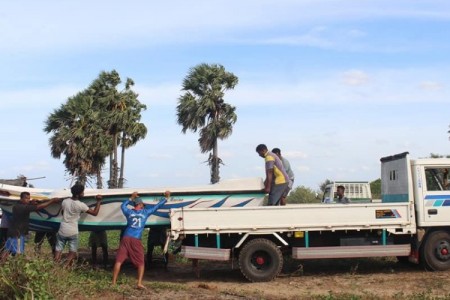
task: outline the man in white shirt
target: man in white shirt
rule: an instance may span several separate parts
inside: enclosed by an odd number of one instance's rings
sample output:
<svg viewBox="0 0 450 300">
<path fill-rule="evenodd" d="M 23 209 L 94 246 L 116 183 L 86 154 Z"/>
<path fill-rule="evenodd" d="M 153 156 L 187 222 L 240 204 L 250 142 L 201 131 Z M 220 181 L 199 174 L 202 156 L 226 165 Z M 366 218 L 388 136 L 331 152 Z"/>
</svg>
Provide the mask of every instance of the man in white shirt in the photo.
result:
<svg viewBox="0 0 450 300">
<path fill-rule="evenodd" d="M 96 196 L 96 205 L 94 209 L 89 208 L 85 203 L 79 200 L 84 196 L 84 186 L 78 183 L 71 188 L 72 197 L 64 199 L 61 205 L 62 209 L 62 217 L 59 230 L 56 236 L 55 260 L 60 261 L 62 252 L 67 242 L 69 246 L 69 253 L 67 259 L 67 265 L 71 264 L 76 257 L 78 246 L 78 220 L 80 219 L 81 213 L 86 213 L 97 217 L 99 211 L 102 198 L 101 194 Z"/>
</svg>

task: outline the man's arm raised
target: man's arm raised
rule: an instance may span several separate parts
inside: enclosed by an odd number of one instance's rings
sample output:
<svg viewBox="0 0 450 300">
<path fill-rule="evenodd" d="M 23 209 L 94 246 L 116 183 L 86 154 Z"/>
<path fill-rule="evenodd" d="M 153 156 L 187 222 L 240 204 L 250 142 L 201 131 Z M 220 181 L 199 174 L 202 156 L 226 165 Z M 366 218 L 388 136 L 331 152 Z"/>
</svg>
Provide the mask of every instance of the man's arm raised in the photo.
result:
<svg viewBox="0 0 450 300">
<path fill-rule="evenodd" d="M 96 195 L 96 205 L 94 209 L 91 209 L 91 208 L 85 212 L 87 213 L 94 216 L 97 216 L 99 212 L 101 203 L 102 197 L 101 195 Z"/>
</svg>

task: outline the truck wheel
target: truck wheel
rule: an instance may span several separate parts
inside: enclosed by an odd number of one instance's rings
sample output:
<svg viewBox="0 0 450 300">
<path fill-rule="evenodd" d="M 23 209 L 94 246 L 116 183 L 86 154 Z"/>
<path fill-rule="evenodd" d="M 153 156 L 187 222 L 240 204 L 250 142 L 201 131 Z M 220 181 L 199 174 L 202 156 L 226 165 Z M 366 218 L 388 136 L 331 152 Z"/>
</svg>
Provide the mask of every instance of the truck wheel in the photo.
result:
<svg viewBox="0 0 450 300">
<path fill-rule="evenodd" d="M 239 266 L 242 273 L 250 282 L 265 282 L 270 281 L 276 277 L 281 271 L 283 264 L 283 257 L 281 252 L 277 245 L 271 241 L 266 239 L 255 239 L 245 244 L 239 255 Z"/>
<path fill-rule="evenodd" d="M 450 269 L 450 234 L 445 231 L 436 231 L 431 233 L 426 240 L 422 248 L 422 260 L 426 268 L 435 271 L 442 271 Z"/>
</svg>

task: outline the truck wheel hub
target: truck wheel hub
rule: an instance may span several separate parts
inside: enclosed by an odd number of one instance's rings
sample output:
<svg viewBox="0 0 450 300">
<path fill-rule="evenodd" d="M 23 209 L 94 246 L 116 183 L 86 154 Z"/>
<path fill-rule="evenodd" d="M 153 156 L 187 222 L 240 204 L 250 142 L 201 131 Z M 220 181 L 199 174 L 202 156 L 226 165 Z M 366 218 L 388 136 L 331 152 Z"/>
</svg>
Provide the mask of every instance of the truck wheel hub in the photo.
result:
<svg viewBox="0 0 450 300">
<path fill-rule="evenodd" d="M 265 259 L 263 257 L 259 256 L 256 258 L 256 263 L 259 265 L 263 265 L 265 263 Z"/>
<path fill-rule="evenodd" d="M 440 260 L 449 260 L 450 258 L 449 252 L 450 244 L 446 242 L 441 242 L 443 243 L 440 243 L 437 249 L 437 255 Z"/>
</svg>

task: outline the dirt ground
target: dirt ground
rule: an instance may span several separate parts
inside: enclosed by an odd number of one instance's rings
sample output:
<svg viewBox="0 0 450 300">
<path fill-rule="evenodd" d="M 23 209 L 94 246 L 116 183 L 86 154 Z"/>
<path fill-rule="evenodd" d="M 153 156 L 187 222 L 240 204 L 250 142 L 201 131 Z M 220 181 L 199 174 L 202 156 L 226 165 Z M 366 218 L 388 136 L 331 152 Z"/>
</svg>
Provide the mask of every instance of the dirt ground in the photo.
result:
<svg viewBox="0 0 450 300">
<path fill-rule="evenodd" d="M 146 291 L 137 290 L 132 287 L 122 294 L 99 295 L 100 299 L 229 299 L 450 299 L 450 272 L 428 272 L 419 266 L 406 263 L 399 263 L 396 258 L 376 258 L 378 259 L 336 260 L 321 260 L 301 261 L 289 260 L 285 263 L 282 274 L 273 281 L 264 283 L 249 283 L 241 274 L 237 266 L 230 263 L 201 261 L 200 266 L 200 277 L 197 277 L 190 264 L 170 262 L 166 271 L 161 262 L 156 261 L 151 268 L 146 270 L 145 279 Z M 133 285 L 136 272 L 131 265 L 124 265 L 122 276 L 129 276 Z"/>
</svg>

